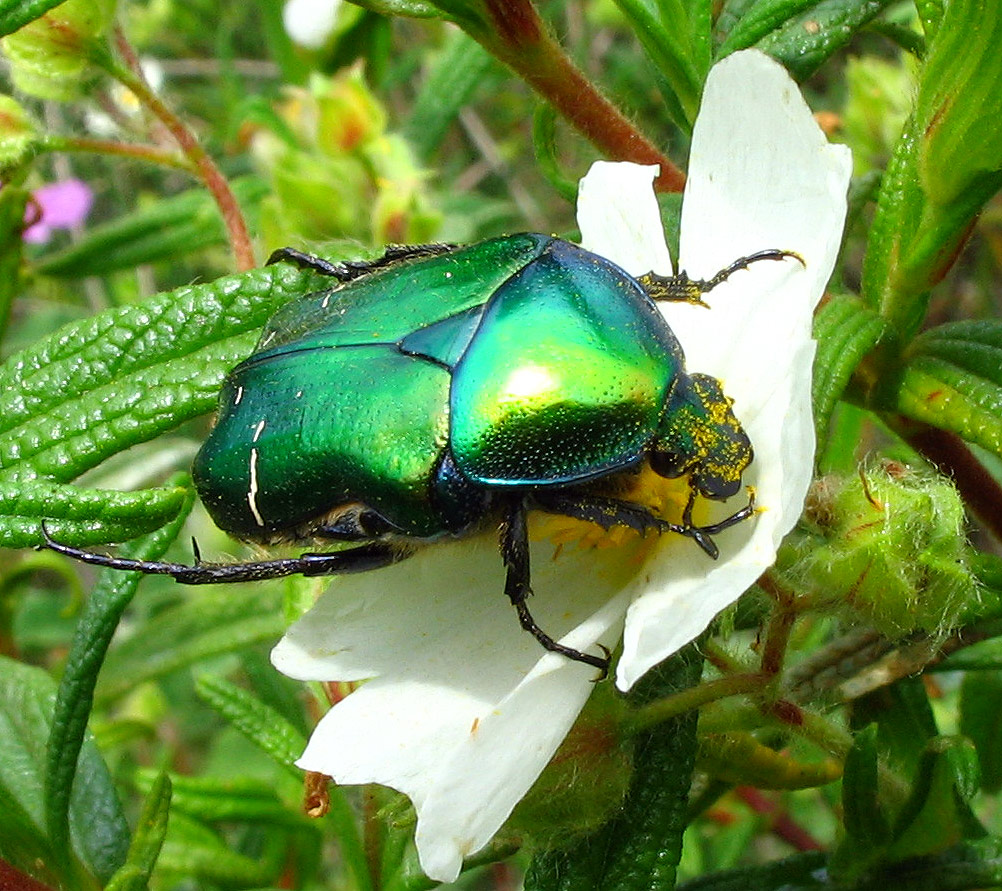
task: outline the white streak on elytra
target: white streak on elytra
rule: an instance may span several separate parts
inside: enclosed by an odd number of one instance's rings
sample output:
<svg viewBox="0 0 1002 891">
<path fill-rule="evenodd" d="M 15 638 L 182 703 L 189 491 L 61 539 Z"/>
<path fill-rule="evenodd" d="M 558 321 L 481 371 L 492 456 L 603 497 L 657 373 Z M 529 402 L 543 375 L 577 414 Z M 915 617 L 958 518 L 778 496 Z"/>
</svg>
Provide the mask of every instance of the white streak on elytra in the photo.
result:
<svg viewBox="0 0 1002 891">
<path fill-rule="evenodd" d="M 262 419 L 256 426 L 252 440 L 252 442 L 257 442 L 266 424 L 266 420 Z"/>
<path fill-rule="evenodd" d="M 236 396 L 234 402 L 234 406 L 239 405 L 242 399 L 244 389 L 242 385 L 239 385 L 237 391 Z"/>
<path fill-rule="evenodd" d="M 299 399 L 303 394 L 303 390 L 298 390 L 294 398 Z"/>
<path fill-rule="evenodd" d="M 321 308 L 326 309 L 329 305 L 331 294 L 327 292 L 321 302 Z"/>
<path fill-rule="evenodd" d="M 256 503 L 256 496 L 258 491 L 257 470 L 257 462 L 258 454 L 257 449 L 252 449 L 250 456 L 250 483 L 247 498 L 250 509 L 258 525 L 262 527 L 265 525 Z"/>
</svg>

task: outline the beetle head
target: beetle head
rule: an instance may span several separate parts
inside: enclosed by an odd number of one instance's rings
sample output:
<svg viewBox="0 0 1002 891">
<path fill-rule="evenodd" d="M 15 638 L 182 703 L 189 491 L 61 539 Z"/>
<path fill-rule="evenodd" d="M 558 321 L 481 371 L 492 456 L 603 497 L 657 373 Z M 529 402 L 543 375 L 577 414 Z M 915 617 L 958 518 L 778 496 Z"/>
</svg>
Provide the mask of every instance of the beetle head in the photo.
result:
<svg viewBox="0 0 1002 891">
<path fill-rule="evenodd" d="M 720 500 L 736 494 L 740 488 L 742 474 L 752 461 L 753 453 L 750 441 L 732 410 L 733 400 L 724 395 L 719 380 L 703 374 L 688 375 L 680 374 L 673 385 L 657 437 L 648 456 L 652 469 L 660 475 L 671 479 L 689 473 L 692 489 L 705 497 Z"/>
</svg>

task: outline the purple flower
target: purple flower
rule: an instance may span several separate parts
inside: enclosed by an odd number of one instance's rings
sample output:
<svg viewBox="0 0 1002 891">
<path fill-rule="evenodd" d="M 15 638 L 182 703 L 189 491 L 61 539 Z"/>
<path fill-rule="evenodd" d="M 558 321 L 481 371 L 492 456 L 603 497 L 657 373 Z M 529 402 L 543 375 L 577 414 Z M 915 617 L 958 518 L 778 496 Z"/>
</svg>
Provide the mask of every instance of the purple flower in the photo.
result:
<svg viewBox="0 0 1002 891">
<path fill-rule="evenodd" d="M 34 191 L 33 200 L 26 209 L 25 221 L 31 224 L 25 229 L 23 237 L 26 242 L 40 244 L 47 243 L 54 229 L 69 229 L 79 225 L 88 217 L 93 201 L 93 193 L 85 183 L 77 179 L 69 179 L 46 185 Z"/>
</svg>

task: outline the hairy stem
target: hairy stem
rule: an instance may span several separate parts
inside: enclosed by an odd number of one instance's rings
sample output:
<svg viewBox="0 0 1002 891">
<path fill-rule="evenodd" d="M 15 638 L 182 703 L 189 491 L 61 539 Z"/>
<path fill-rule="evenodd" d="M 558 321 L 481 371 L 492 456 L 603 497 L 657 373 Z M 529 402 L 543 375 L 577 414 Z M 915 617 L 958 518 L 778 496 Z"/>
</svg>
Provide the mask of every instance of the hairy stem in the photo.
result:
<svg viewBox="0 0 1002 891">
<path fill-rule="evenodd" d="M 256 264 L 249 234 L 238 203 L 227 181 L 211 157 L 184 122 L 157 96 L 143 77 L 134 53 L 120 31 L 116 35 L 116 44 L 119 52 L 127 64 L 123 65 L 109 55 L 100 55 L 94 58 L 108 73 L 131 91 L 143 105 L 167 128 L 218 205 L 227 230 L 237 270 L 244 271 L 253 268 Z"/>
<path fill-rule="evenodd" d="M 490 28 L 471 30 L 471 35 L 509 66 L 595 146 L 616 160 L 661 166 L 654 188 L 663 192 L 677 192 L 683 189 L 685 178 L 681 171 L 639 131 L 635 125 L 595 87 L 575 65 L 543 24 L 530 0 L 486 0 L 487 13 L 492 19 Z"/>
</svg>

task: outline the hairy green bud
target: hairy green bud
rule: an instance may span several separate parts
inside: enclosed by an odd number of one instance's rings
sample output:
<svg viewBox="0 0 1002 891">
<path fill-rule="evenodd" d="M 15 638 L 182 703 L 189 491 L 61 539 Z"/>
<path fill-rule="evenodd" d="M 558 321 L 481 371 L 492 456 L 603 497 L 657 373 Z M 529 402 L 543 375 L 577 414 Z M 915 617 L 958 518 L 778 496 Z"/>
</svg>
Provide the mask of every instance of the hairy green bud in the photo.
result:
<svg viewBox="0 0 1002 891">
<path fill-rule="evenodd" d="M 22 106 L 14 99 L 8 96 L 0 95 L 0 168 L 10 167 L 22 161 L 36 143 L 38 136 L 35 126 Z"/>
<path fill-rule="evenodd" d="M 816 483 L 809 497 L 804 522 L 782 551 L 780 568 L 784 575 L 819 606 L 836 606 L 893 638 L 919 630 L 938 636 L 956 626 L 964 609 L 979 598 L 979 586 L 967 563 L 963 504 L 954 486 L 942 476 L 917 472 L 903 465 L 889 462 L 849 478 L 825 477 Z"/>
<path fill-rule="evenodd" d="M 532 844 L 544 847 L 563 847 L 598 829 L 619 809 L 628 788 L 632 771 L 632 740 L 621 730 L 621 719 L 626 708 L 624 700 L 616 695 L 609 684 L 598 685 L 578 719 L 548 765 L 524 798 L 518 804 L 502 832 L 527 838 Z"/>
<path fill-rule="evenodd" d="M 26 93 L 44 99 L 67 101 L 78 97 L 92 74 L 91 67 L 94 52 L 111 23 L 115 6 L 114 0 L 68 0 L 2 40 L 3 49 L 10 62 L 12 79 L 16 87 Z"/>
</svg>

